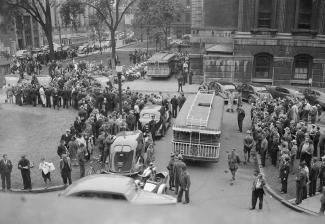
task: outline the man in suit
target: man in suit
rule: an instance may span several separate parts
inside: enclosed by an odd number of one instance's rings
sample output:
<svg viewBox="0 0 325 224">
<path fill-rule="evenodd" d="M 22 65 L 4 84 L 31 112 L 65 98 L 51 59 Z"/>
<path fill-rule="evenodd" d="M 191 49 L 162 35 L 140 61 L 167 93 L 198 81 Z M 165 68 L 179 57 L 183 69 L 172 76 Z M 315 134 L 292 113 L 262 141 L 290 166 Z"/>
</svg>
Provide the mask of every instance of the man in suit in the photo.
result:
<svg viewBox="0 0 325 224">
<path fill-rule="evenodd" d="M 177 113 L 178 101 L 176 97 L 176 95 L 174 95 L 174 96 L 171 100 L 170 102 L 172 106 L 172 115 L 175 119 L 177 117 Z"/>
<path fill-rule="evenodd" d="M 289 158 L 286 158 L 284 163 L 282 165 L 280 169 L 280 177 L 282 186 L 281 188 L 281 192 L 282 194 L 286 194 L 287 192 L 287 188 L 288 178 L 290 170 L 289 165 Z"/>
<path fill-rule="evenodd" d="M 311 168 L 309 172 L 309 182 L 310 180 L 309 187 L 309 196 L 311 197 L 315 195 L 316 193 L 316 189 L 317 179 L 319 175 L 319 168 L 316 163 L 317 163 L 317 159 L 315 157 L 312 161 L 311 166 Z"/>
<path fill-rule="evenodd" d="M 22 170 L 21 171 L 22 179 L 23 179 L 23 183 L 24 187 L 23 190 L 31 190 L 32 188 L 30 174 L 30 163 L 28 159 L 27 160 L 25 155 L 23 155 L 18 163 L 18 169 Z"/>
<path fill-rule="evenodd" d="M 300 204 L 301 203 L 303 199 L 303 194 L 305 188 L 306 190 L 307 184 L 307 176 L 306 172 L 304 168 L 305 164 L 303 163 L 301 163 L 299 167 L 299 172 L 297 173 L 296 180 L 296 204 Z"/>
<path fill-rule="evenodd" d="M 174 163 L 173 171 L 174 175 L 175 185 L 175 193 L 177 196 L 180 186 L 181 178 L 184 166 L 185 168 L 186 166 L 186 164 L 182 161 L 183 159 L 182 155 L 180 153 L 177 157 L 177 159 Z"/>
<path fill-rule="evenodd" d="M 71 173 L 72 168 L 71 165 L 71 161 L 67 154 L 62 154 L 62 157 L 60 161 L 60 169 L 61 175 L 64 185 L 67 185 L 68 182 L 70 186 L 72 184 Z"/>
<path fill-rule="evenodd" d="M 262 209 L 263 207 L 263 201 L 264 191 L 265 181 L 261 173 L 258 173 L 256 178 L 254 179 L 252 189 L 252 206 L 250 209 L 250 210 L 254 210 L 257 202 L 257 199 L 259 199 L 259 209 Z"/>
<path fill-rule="evenodd" d="M 241 106 L 238 106 L 237 113 L 238 111 L 237 118 L 239 130 L 239 132 L 242 132 L 243 121 L 245 117 L 245 112 Z"/>
<path fill-rule="evenodd" d="M 2 191 L 5 191 L 5 187 L 7 187 L 7 190 L 11 191 L 11 180 L 12 164 L 10 160 L 8 160 L 7 155 L 8 154 L 4 154 L 3 157 L 3 158 L 0 162 L 0 171 L 2 183 Z"/>
<path fill-rule="evenodd" d="M 177 201 L 178 202 L 182 202 L 183 192 L 185 192 L 185 202 L 184 200 L 183 204 L 188 204 L 190 200 L 189 197 L 189 190 L 191 183 L 190 179 L 190 175 L 188 174 L 186 166 L 182 167 L 182 174 L 180 180 L 180 191 L 178 192 Z"/>
<path fill-rule="evenodd" d="M 151 116 L 152 120 L 148 123 L 148 128 L 152 136 L 153 144 L 155 144 L 156 137 L 155 132 L 156 134 L 156 124 L 157 124 L 155 120 L 155 116 L 153 115 Z"/>
</svg>

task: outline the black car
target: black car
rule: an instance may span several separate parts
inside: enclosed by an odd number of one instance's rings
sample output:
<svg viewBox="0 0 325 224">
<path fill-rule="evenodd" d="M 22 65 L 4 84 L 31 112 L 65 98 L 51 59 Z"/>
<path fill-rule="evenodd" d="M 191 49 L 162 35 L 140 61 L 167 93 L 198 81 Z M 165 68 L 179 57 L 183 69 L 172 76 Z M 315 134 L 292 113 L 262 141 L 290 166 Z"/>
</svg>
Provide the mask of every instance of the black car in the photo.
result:
<svg viewBox="0 0 325 224">
<path fill-rule="evenodd" d="M 324 93 L 320 91 L 308 88 L 302 90 L 303 93 L 306 99 L 307 99 L 309 103 L 313 105 L 318 104 L 323 108 L 325 108 L 325 93 Z"/>
<path fill-rule="evenodd" d="M 277 86 L 271 86 L 267 88 L 271 94 L 273 98 L 291 98 L 296 97 L 300 99 L 303 99 L 304 97 L 304 95 L 298 91 L 297 90 L 285 87 Z"/>
<path fill-rule="evenodd" d="M 256 102 L 257 99 L 272 99 L 272 96 L 265 86 L 260 84 L 250 83 L 244 83 L 239 85 L 238 86 L 238 91 L 242 93 L 242 99 L 250 103 Z"/>
</svg>

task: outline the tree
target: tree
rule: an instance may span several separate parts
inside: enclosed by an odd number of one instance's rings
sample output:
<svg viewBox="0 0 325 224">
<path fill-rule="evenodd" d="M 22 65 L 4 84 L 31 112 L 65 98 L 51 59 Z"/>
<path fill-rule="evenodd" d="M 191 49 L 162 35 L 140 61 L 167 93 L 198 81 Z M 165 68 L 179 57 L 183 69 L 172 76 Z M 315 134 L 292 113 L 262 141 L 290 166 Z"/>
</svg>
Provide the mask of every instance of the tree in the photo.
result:
<svg viewBox="0 0 325 224">
<path fill-rule="evenodd" d="M 159 29 L 163 32 L 165 41 L 165 46 L 167 49 L 169 31 L 172 23 L 177 20 L 180 16 L 184 9 L 184 5 L 178 1 L 172 0 L 140 0 L 138 5 L 138 9 L 136 15 L 136 21 L 138 21 L 142 24 L 147 24 L 148 29 L 152 29 L 149 27 L 155 27 Z"/>
<path fill-rule="evenodd" d="M 78 17 L 79 15 L 84 13 L 85 9 L 85 5 L 81 2 L 78 0 L 68 0 L 62 4 L 60 9 L 60 13 L 62 17 L 62 19 L 66 26 L 72 24 L 73 29 L 74 29 L 76 32 L 79 24 Z"/>
<path fill-rule="evenodd" d="M 116 43 L 115 34 L 119 25 L 121 22 L 125 14 L 129 11 L 131 7 L 137 0 L 79 0 L 82 1 L 86 5 L 87 5 L 95 10 L 98 16 L 102 19 L 104 23 L 108 28 L 110 32 L 111 40 L 112 56 L 113 62 L 114 67 L 115 67 L 117 63 L 116 56 Z"/>
<path fill-rule="evenodd" d="M 52 31 L 51 6 L 52 7 L 53 6 L 55 2 L 54 1 L 46 0 L 23 0 L 19 1 L 13 0 L 5 0 L 4 4 L 9 8 L 7 9 L 19 16 L 23 16 L 25 12 L 26 13 L 29 14 L 41 27 L 45 34 L 48 42 L 50 53 L 50 59 L 53 60 L 54 58 L 53 36 Z"/>
<path fill-rule="evenodd" d="M 104 22 L 101 16 L 98 15 L 98 13 L 95 14 L 90 16 L 89 19 L 89 26 L 92 27 L 92 28 L 94 32 L 94 37 L 95 41 L 97 36 L 99 41 L 100 47 L 100 51 L 102 55 L 102 47 L 101 42 L 102 44 L 102 39 L 103 35 L 102 35 L 104 31 L 103 26 L 104 28 Z"/>
</svg>

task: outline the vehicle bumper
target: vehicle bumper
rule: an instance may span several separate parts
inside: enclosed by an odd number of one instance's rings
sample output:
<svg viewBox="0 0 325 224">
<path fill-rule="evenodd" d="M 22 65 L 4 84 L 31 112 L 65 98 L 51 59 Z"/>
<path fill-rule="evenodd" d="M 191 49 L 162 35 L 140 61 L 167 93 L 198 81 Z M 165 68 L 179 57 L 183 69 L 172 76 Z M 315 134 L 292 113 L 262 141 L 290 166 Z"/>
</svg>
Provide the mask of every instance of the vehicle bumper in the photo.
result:
<svg viewBox="0 0 325 224">
<path fill-rule="evenodd" d="M 219 158 L 212 158 L 202 157 L 198 157 L 190 156 L 182 155 L 184 160 L 191 161 L 199 161 L 206 162 L 217 163 L 219 160 Z"/>
</svg>

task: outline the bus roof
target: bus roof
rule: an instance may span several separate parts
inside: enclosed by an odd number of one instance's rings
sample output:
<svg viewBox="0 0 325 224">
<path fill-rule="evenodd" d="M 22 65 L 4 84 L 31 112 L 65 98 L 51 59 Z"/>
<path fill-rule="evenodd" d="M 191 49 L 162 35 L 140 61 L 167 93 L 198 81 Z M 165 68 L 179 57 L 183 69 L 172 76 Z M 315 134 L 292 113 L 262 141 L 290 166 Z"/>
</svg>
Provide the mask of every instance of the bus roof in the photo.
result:
<svg viewBox="0 0 325 224">
<path fill-rule="evenodd" d="M 224 100 L 221 96 L 217 96 L 213 93 L 204 93 L 200 92 L 196 95 L 189 96 L 178 115 L 173 128 L 174 131 L 180 131 L 191 132 L 195 130 L 202 133 L 213 134 L 221 134 L 221 126 L 223 117 L 224 105 Z"/>
<path fill-rule="evenodd" d="M 157 53 L 152 56 L 148 61 L 151 63 L 157 63 L 155 62 L 163 63 L 167 63 L 176 56 L 176 55 L 172 53 L 168 53 L 160 52 L 162 53 Z"/>
</svg>

